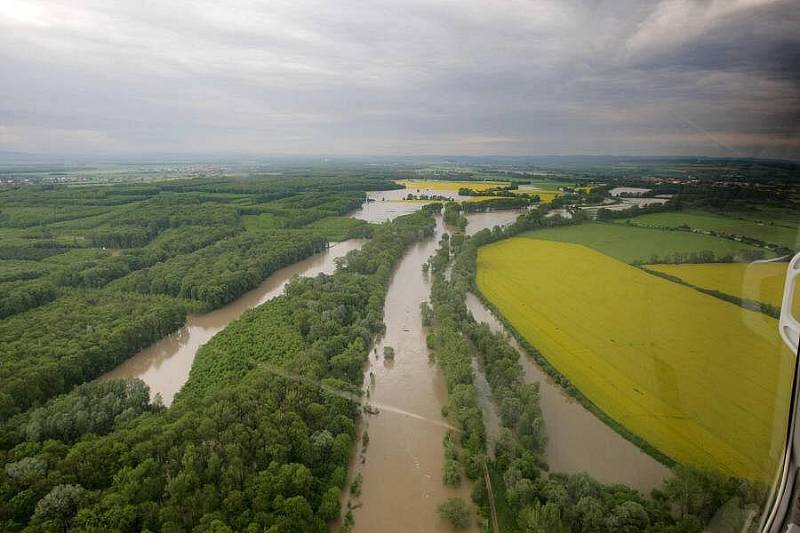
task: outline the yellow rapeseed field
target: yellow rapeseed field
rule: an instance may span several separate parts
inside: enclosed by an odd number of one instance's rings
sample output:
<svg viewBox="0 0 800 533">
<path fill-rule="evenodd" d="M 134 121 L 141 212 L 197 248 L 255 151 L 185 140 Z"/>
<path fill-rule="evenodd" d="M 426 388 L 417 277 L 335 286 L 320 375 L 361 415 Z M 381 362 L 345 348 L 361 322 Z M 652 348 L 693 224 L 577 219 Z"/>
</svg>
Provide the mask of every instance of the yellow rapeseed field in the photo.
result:
<svg viewBox="0 0 800 533">
<path fill-rule="evenodd" d="M 741 477 L 770 481 L 782 450 L 793 356 L 778 339 L 777 320 L 649 274 L 582 245 L 514 237 L 479 249 L 477 283 L 482 293 L 493 302 L 510 323 L 591 401 L 623 426 L 679 462 L 699 467 L 713 468 Z"/>
<path fill-rule="evenodd" d="M 785 280 L 788 264 L 784 262 L 761 263 L 694 264 L 676 265 L 651 265 L 646 268 L 677 277 L 693 285 L 772 305 L 781 308 Z M 800 317 L 800 294 L 796 294 L 793 304 L 793 315 Z"/>
<path fill-rule="evenodd" d="M 525 190 L 521 190 L 513 191 L 517 194 L 526 194 L 539 195 L 541 203 L 549 203 L 555 198 L 562 195 L 561 191 L 549 190 L 531 190 L 527 189 Z"/>
<path fill-rule="evenodd" d="M 468 188 L 478 192 L 489 189 L 501 186 L 509 186 L 509 182 L 494 181 L 490 182 L 478 181 L 443 181 L 405 180 L 397 180 L 396 183 L 400 184 L 409 189 L 419 189 L 442 190 L 457 191 L 461 188 Z"/>
</svg>

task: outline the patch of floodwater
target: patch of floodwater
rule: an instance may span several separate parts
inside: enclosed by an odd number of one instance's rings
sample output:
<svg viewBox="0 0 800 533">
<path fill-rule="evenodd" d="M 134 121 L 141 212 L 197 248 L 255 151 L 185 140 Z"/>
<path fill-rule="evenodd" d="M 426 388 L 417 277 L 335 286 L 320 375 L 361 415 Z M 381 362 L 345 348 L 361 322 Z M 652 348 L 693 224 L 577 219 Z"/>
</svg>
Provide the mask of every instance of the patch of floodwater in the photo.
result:
<svg viewBox="0 0 800 533">
<path fill-rule="evenodd" d="M 496 226 L 504 226 L 514 222 L 525 210 L 494 210 L 485 212 L 471 213 L 467 215 L 468 223 L 466 229 L 466 235 L 472 235 L 484 229 L 492 229 Z"/>
<path fill-rule="evenodd" d="M 365 202 L 362 207 L 351 213 L 349 216 L 372 223 L 383 223 L 399 216 L 409 214 L 414 212 L 421 208 L 424 202 L 397 202 L 376 200 Z"/>
<path fill-rule="evenodd" d="M 141 351 L 98 379 L 102 380 L 137 377 L 143 380 L 150 388 L 152 395 L 160 394 L 166 406 L 171 404 L 175 395 L 187 380 L 195 356 L 199 348 L 205 344 L 216 334 L 247 310 L 282 294 L 287 283 L 295 276 L 314 276 L 320 273 L 332 273 L 335 269 L 335 260 L 362 246 L 366 239 L 352 239 L 334 244 L 328 249 L 277 271 L 267 278 L 261 285 L 221 308 L 201 315 L 190 315 L 184 327 Z"/>
<path fill-rule="evenodd" d="M 460 195 L 456 190 L 442 190 L 427 188 L 410 187 L 410 188 L 371 192 L 367 193 L 368 198 L 378 201 L 390 201 L 395 202 L 407 199 L 409 194 L 418 198 L 422 196 L 445 198 L 456 201 L 461 201 L 470 200 L 473 196 Z"/>
<path fill-rule="evenodd" d="M 636 446 L 621 436 L 568 395 L 525 351 L 513 337 L 507 334 L 503 325 L 475 295 L 467 293 L 466 304 L 476 321 L 488 324 L 492 331 L 504 333 L 509 341 L 520 354 L 520 360 L 526 382 L 540 382 L 540 401 L 548 437 L 545 456 L 552 472 L 577 473 L 585 472 L 603 483 L 622 483 L 636 489 L 645 494 L 658 487 L 671 475 L 669 469 L 642 451 Z"/>
<path fill-rule="evenodd" d="M 630 187 L 615 187 L 610 190 L 609 193 L 612 196 L 619 196 L 623 194 L 635 195 L 639 195 L 647 193 L 653 190 L 648 188 Z"/>
<path fill-rule="evenodd" d="M 413 213 L 429 202 L 423 201 L 406 202 L 400 201 L 410 192 L 417 194 L 415 189 L 399 189 L 398 190 L 367 192 L 368 200 L 358 209 L 349 215 L 354 218 L 360 219 L 373 223 L 382 223 L 402 215 Z M 473 213 L 466 215 L 469 222 L 466 229 L 467 235 L 471 235 L 485 228 L 491 229 L 497 225 L 503 226 L 514 222 L 524 210 L 496 210 L 479 213 Z M 423 194 L 437 194 L 460 201 L 469 199 L 471 197 L 461 196 L 451 191 L 439 191 L 424 189 L 419 190 L 428 192 Z"/>
</svg>

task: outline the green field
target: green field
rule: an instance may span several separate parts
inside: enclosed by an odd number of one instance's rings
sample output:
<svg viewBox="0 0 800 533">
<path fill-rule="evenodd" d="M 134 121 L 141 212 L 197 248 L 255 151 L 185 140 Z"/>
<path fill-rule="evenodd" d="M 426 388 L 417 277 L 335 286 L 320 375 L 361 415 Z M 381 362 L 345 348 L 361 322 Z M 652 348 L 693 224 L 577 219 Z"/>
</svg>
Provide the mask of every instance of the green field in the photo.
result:
<svg viewBox="0 0 800 533">
<path fill-rule="evenodd" d="M 729 216 L 740 218 L 761 223 L 770 223 L 797 229 L 800 228 L 800 217 L 795 207 L 782 207 L 763 205 L 756 205 L 752 209 L 730 212 L 726 212 Z"/>
<path fill-rule="evenodd" d="M 630 220 L 634 223 L 643 224 L 650 224 L 668 227 L 678 227 L 682 225 L 686 225 L 692 228 L 722 232 L 739 235 L 779 245 L 793 249 L 797 248 L 800 237 L 800 232 L 796 229 L 778 225 L 761 223 L 751 220 L 744 220 L 702 211 L 686 211 L 684 212 L 669 212 L 641 215 Z"/>
<path fill-rule="evenodd" d="M 784 262 L 771 262 L 767 263 L 756 263 L 661 265 L 649 265 L 648 269 L 672 275 L 692 285 L 699 287 L 718 291 L 742 298 L 771 305 L 777 308 L 781 308 L 785 280 L 788 264 Z M 796 294 L 793 309 L 795 316 L 800 316 L 800 294 Z"/>
<path fill-rule="evenodd" d="M 480 248 L 476 281 L 481 292 L 497 307 L 518 333 L 535 346 L 552 365 L 608 416 L 676 461 L 752 479 L 769 481 L 782 451 L 793 357 L 778 339 L 776 320 L 659 278 L 584 246 L 530 238 L 513 238 Z M 536 236 L 576 238 L 577 233 L 564 230 L 610 231 L 604 224 L 538 232 Z M 624 256 L 624 247 L 615 241 L 613 249 Z"/>
<path fill-rule="evenodd" d="M 662 258 L 675 252 L 685 253 L 711 251 L 717 256 L 723 256 L 727 254 L 736 255 L 746 250 L 759 250 L 759 249 L 736 241 L 686 232 L 641 228 L 621 224 L 596 222 L 577 225 L 570 225 L 540 230 L 524 234 L 524 237 L 542 240 L 561 241 L 584 245 L 627 263 L 636 261 L 653 262 L 654 256 Z M 770 253 L 766 252 L 765 256 L 772 257 Z"/>
</svg>

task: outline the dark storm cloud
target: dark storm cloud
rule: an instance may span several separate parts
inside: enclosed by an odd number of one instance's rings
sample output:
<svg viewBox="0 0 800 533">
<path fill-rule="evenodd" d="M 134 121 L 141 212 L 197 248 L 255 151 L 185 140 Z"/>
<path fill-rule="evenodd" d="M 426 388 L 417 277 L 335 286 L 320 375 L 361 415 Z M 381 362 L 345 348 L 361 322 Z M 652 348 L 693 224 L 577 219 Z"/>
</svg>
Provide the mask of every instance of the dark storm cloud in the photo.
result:
<svg viewBox="0 0 800 533">
<path fill-rule="evenodd" d="M 3 0 L 0 9 L 0 150 L 106 152 L 388 153 L 539 154 L 545 153 L 698 154 L 800 157 L 797 124 L 800 102 L 796 6 L 788 1 L 751 0 L 638 2 L 496 1 L 377 1 L 335 0 L 200 2 Z"/>
</svg>

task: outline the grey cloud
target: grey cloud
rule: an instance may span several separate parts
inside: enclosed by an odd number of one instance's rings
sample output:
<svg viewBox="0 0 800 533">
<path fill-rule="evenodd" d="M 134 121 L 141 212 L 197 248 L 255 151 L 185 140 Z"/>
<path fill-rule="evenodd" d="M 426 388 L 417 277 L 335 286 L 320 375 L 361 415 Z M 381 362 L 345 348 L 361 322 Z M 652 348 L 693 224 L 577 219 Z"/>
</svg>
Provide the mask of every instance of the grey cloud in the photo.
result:
<svg viewBox="0 0 800 533">
<path fill-rule="evenodd" d="M 233 2 L 79 1 L 66 5 L 54 0 L 4 0 L 0 9 L 0 150 L 28 151 L 213 152 L 306 153 L 436 153 L 509 154 L 576 153 L 754 155 L 800 158 L 796 137 L 800 100 L 796 9 L 787 1 L 760 0 L 640 2 L 422 0 L 361 2 L 354 0 L 237 1 Z"/>
</svg>

